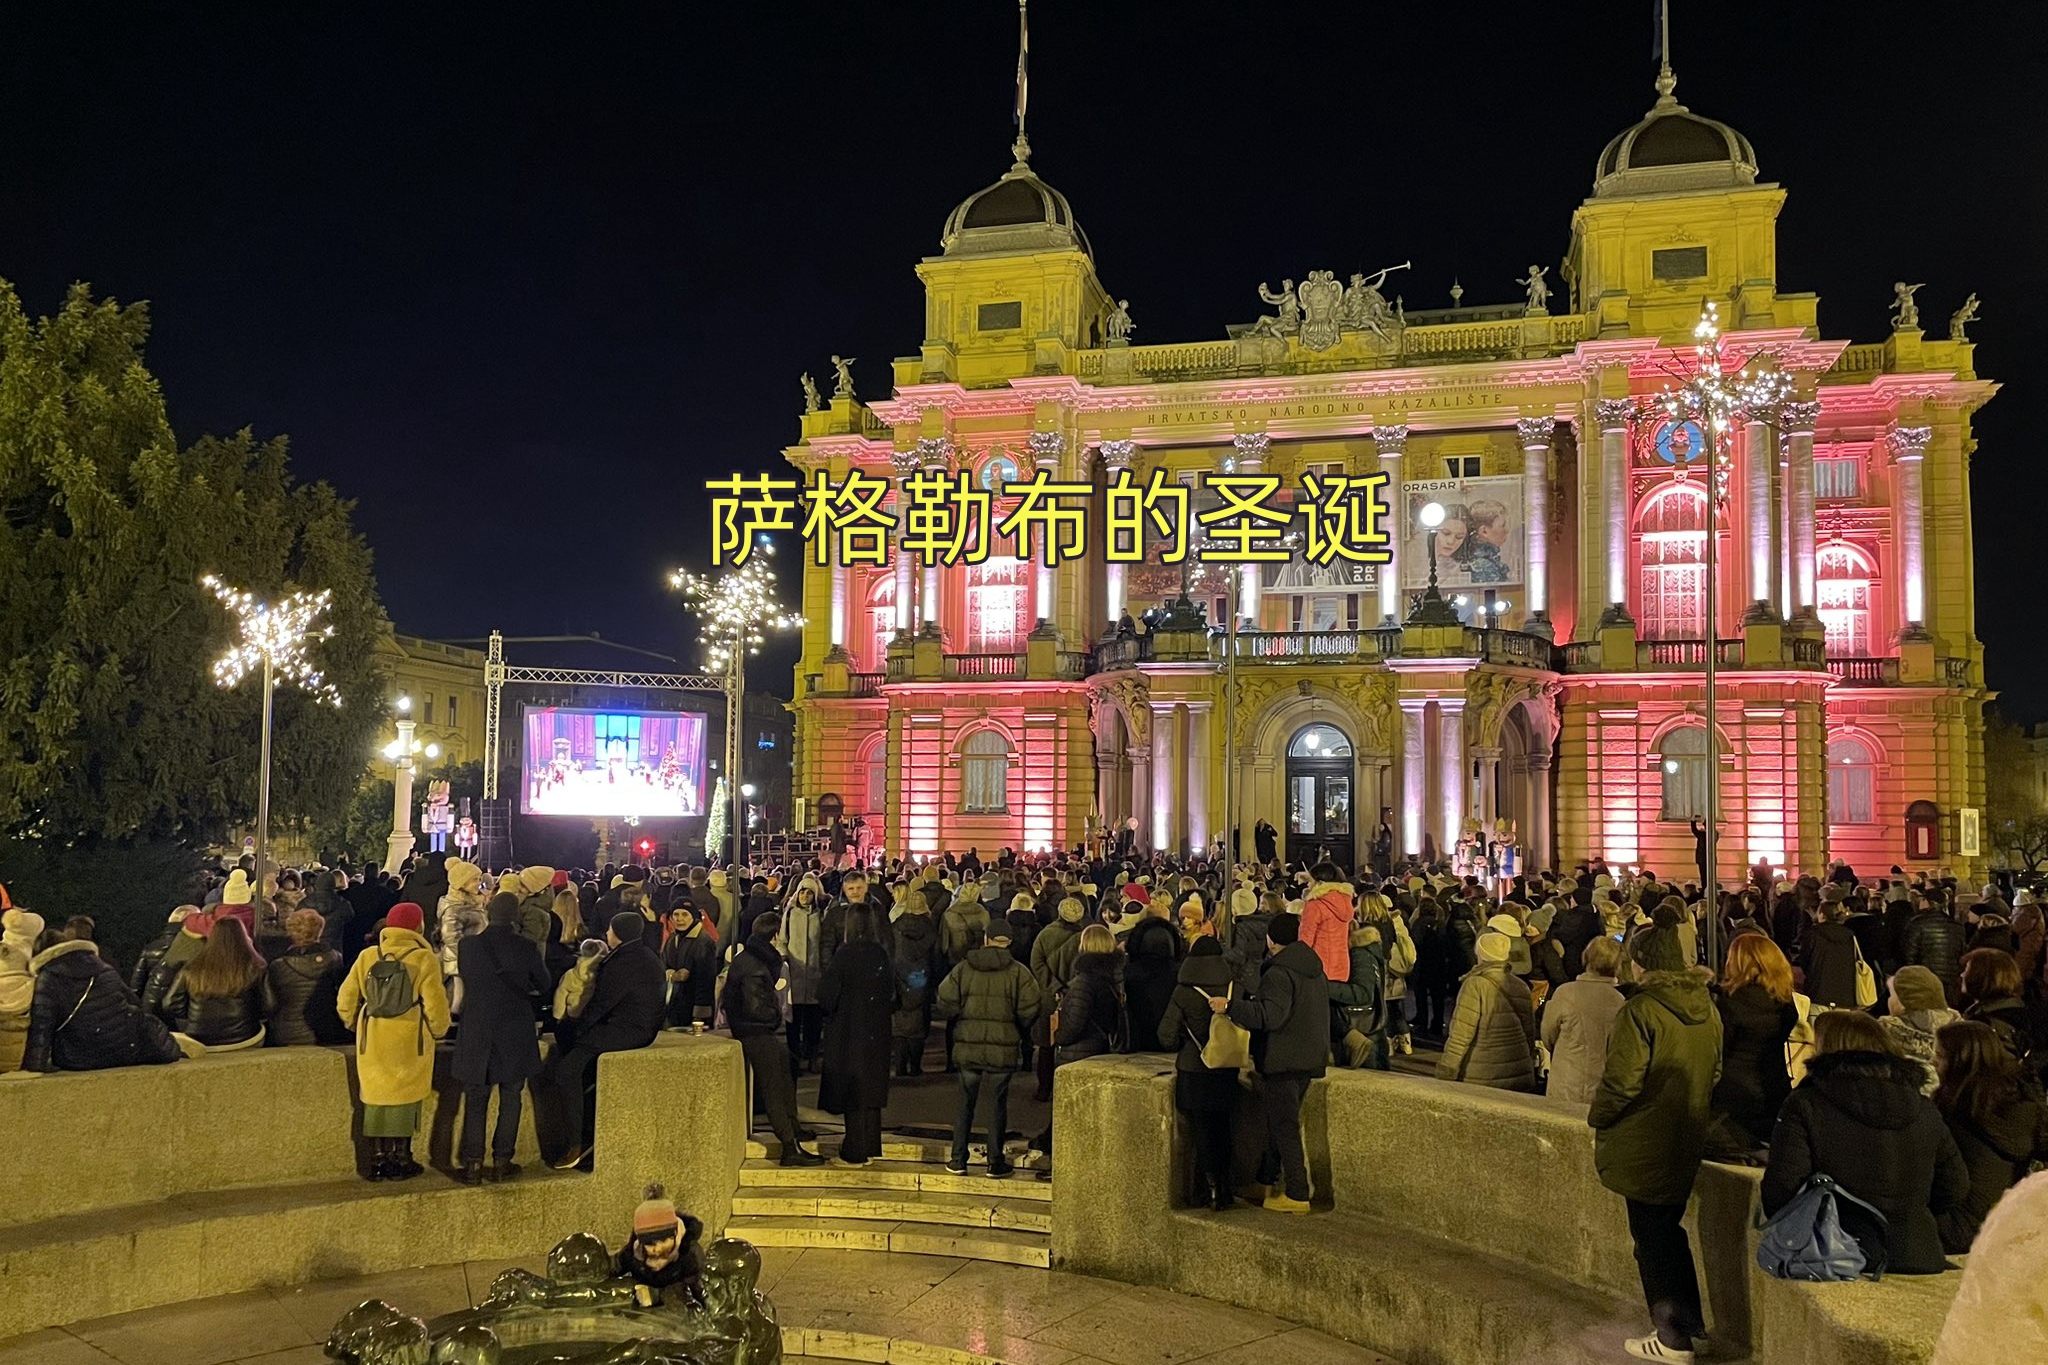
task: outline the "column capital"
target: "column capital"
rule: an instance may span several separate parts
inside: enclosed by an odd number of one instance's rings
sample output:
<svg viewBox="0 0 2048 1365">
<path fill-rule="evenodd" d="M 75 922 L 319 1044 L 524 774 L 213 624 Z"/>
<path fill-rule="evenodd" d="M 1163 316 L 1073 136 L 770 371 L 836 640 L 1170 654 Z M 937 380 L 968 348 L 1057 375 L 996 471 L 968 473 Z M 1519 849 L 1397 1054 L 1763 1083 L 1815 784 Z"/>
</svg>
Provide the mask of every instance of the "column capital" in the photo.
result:
<svg viewBox="0 0 2048 1365">
<path fill-rule="evenodd" d="M 1381 459 L 1400 459 L 1404 454 L 1410 428 L 1406 423 L 1384 423 L 1375 425 L 1372 436 Z"/>
<path fill-rule="evenodd" d="M 1050 469 L 1055 467 L 1065 448 L 1065 439 L 1062 433 L 1055 431 L 1032 431 L 1028 438 L 1028 447 L 1035 464 L 1042 468 Z"/>
<path fill-rule="evenodd" d="M 1779 412 L 1781 428 L 1789 435 L 1812 435 L 1816 429 L 1821 408 L 1819 401 L 1788 400 L 1781 405 Z"/>
<path fill-rule="evenodd" d="M 1541 771 L 1548 770 L 1552 764 L 1552 755 L 1546 751 L 1531 751 L 1526 756 L 1526 763 L 1528 768 L 1533 771 Z"/>
<path fill-rule="evenodd" d="M 1547 448 L 1551 442 L 1556 423 L 1553 417 L 1545 416 L 1521 417 L 1517 422 L 1517 436 L 1523 448 Z"/>
<path fill-rule="evenodd" d="M 1634 401 L 1624 398 L 1598 400 L 1595 406 L 1595 420 L 1603 432 L 1624 430 L 1636 411 Z"/>
<path fill-rule="evenodd" d="M 1233 444 L 1238 461 L 1256 472 L 1263 462 L 1270 448 L 1271 436 L 1264 432 L 1245 432 L 1233 436 Z"/>
<path fill-rule="evenodd" d="M 920 440 L 913 448 L 893 450 L 889 457 L 891 467 L 899 478 L 905 478 L 914 473 L 924 461 L 923 448 L 926 441 Z"/>
<path fill-rule="evenodd" d="M 925 468 L 947 469 L 952 461 L 953 447 L 951 439 L 945 436 L 919 437 L 912 452 L 918 465 Z M 898 457 L 892 455 L 892 462 Z"/>
<path fill-rule="evenodd" d="M 1887 433 L 1885 439 L 1894 464 L 1922 460 L 1926 447 L 1932 436 L 1932 426 L 1908 426 L 1894 425 Z"/>
<path fill-rule="evenodd" d="M 1101 440 L 1097 446 L 1097 453 L 1104 467 L 1112 473 L 1129 468 L 1133 461 L 1138 443 L 1128 438 Z"/>
</svg>

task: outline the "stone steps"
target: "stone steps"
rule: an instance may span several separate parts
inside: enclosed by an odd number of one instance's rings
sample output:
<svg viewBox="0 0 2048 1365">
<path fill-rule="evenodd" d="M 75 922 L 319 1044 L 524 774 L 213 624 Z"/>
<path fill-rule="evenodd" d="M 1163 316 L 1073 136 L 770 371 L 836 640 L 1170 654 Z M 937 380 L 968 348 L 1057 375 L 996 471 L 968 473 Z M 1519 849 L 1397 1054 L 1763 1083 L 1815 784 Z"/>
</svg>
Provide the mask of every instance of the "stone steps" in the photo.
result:
<svg viewBox="0 0 2048 1365">
<path fill-rule="evenodd" d="M 749 1144 L 762 1153 L 743 1162 L 728 1232 L 764 1247 L 840 1249 L 940 1255 L 1039 1268 L 1049 1267 L 1053 1185 L 1024 1171 L 998 1181 L 977 1166 L 967 1175 L 953 1175 L 942 1168 L 946 1145 L 893 1139 L 884 1143 L 884 1158 L 859 1168 L 832 1163 L 816 1167 L 781 1167 L 769 1144 Z"/>
</svg>

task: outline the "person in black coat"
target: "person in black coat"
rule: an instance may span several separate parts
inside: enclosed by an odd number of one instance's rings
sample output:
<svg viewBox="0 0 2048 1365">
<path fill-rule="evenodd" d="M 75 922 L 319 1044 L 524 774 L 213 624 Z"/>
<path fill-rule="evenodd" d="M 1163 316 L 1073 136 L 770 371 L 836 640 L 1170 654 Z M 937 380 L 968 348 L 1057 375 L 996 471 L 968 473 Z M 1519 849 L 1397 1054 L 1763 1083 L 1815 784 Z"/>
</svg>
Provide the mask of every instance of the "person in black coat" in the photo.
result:
<svg viewBox="0 0 2048 1365">
<path fill-rule="evenodd" d="M 1816 1054 L 1808 1063 L 1806 1076 L 1784 1104 L 1773 1132 L 1762 1188 L 1762 1210 L 1769 1217 L 1789 1203 L 1814 1174 L 1827 1174 L 1844 1190 L 1878 1209 L 1887 1223 L 1881 1230 L 1856 1206 L 1842 1202 L 1838 1208 L 1843 1227 L 1863 1245 L 1870 1265 L 1889 1274 L 1938 1274 L 1948 1269 L 1936 1218 L 1964 1201 L 1969 1191 L 1969 1171 L 1935 1104 L 1920 1093 L 1921 1066 L 1890 1051 L 1878 1022 L 1863 1012 L 1836 1010 L 1819 1014 L 1814 1023 Z"/>
<path fill-rule="evenodd" d="M 1262 817 L 1256 821 L 1254 829 L 1254 842 L 1257 861 L 1263 865 L 1271 865 L 1277 858 L 1278 831 L 1268 820 Z"/>
<path fill-rule="evenodd" d="M 1562 953 L 1566 981 L 1575 980 L 1584 972 L 1583 955 L 1586 946 L 1604 934 L 1604 923 L 1599 913 L 1588 906 L 1580 906 L 1575 901 L 1554 915 L 1549 932 L 1556 941 Z"/>
<path fill-rule="evenodd" d="M 818 1001 L 823 1018 L 823 1060 L 819 1098 L 819 1107 L 844 1116 L 845 1134 L 839 1157 L 841 1165 L 863 1166 L 881 1154 L 881 1114 L 889 1095 L 892 1046 L 892 1017 L 900 999 L 894 969 L 882 936 L 879 908 L 854 902 L 840 903 L 843 943 L 828 961 L 818 987 Z"/>
<path fill-rule="evenodd" d="M 1082 931 L 1067 983 L 1056 1008 L 1057 1026 L 1051 1035 L 1059 1065 L 1115 1051 L 1120 1034 L 1123 1010 L 1117 984 L 1119 965 L 1114 937 L 1104 925 L 1090 925 Z"/>
<path fill-rule="evenodd" d="M 1262 968 L 1256 995 L 1210 1004 L 1212 1012 L 1227 1012 L 1232 1020 L 1250 1031 L 1268 1140 L 1259 1164 L 1258 1183 L 1270 1187 L 1284 1177 L 1284 1194 L 1277 1189 L 1265 1200 L 1268 1209 L 1302 1214 L 1309 1210 L 1310 1183 L 1300 1128 L 1300 1108 L 1311 1081 L 1324 1074 L 1330 1049 L 1329 985 L 1318 954 L 1299 941 L 1300 917 L 1288 914 L 1275 916 L 1268 930 L 1270 953 Z"/>
<path fill-rule="evenodd" d="M 728 968 L 721 1003 L 731 1036 L 740 1043 L 752 1077 L 756 1097 L 780 1143 L 782 1166 L 821 1165 L 823 1158 L 802 1148 L 791 1054 L 781 1032 L 785 1023 L 779 986 L 783 980 L 784 959 L 773 943 L 781 928 L 781 917 L 771 910 L 754 918 L 752 935 L 746 940 Z"/>
<path fill-rule="evenodd" d="M 1823 918 L 1812 927 L 1803 961 L 1806 992 L 1816 1007 L 1856 1009 L 1856 961 L 1860 946 L 1846 923 L 1846 906 L 1838 901 L 1823 903 Z"/>
<path fill-rule="evenodd" d="M 24 1072 L 83 1071 L 179 1061 L 184 1054 L 162 1021 L 143 1010 L 140 1002 L 113 967 L 100 958 L 94 942 L 68 939 L 39 952 L 31 960 L 34 985 L 22 1068 Z"/>
<path fill-rule="evenodd" d="M 1132 1052 L 1161 1050 L 1158 1040 L 1159 1028 L 1175 990 L 1185 943 L 1180 933 L 1163 914 L 1172 912 L 1164 895 L 1156 897 L 1146 915 L 1125 937 L 1125 996 L 1129 1027 L 1129 1048 Z"/>
<path fill-rule="evenodd" d="M 1960 1001 L 1960 964 L 1966 941 L 1965 929 L 1943 910 L 1939 893 L 1921 893 L 1919 905 L 1902 930 L 1900 948 L 1902 965 L 1924 965 L 1942 982 L 1948 1004 L 1954 1008 Z"/>
<path fill-rule="evenodd" d="M 268 1023 L 268 1044 L 274 1046 L 339 1045 L 350 1039 L 337 1014 L 337 994 L 347 966 L 340 953 L 325 941 L 325 922 L 318 912 L 301 908 L 285 920 L 291 947 L 268 963 L 266 970 L 275 1004 Z"/>
<path fill-rule="evenodd" d="M 597 1057 L 607 1052 L 640 1049 L 651 1044 L 660 1030 L 664 1016 L 666 981 L 660 956 L 641 937 L 649 924 L 638 911 L 624 911 L 612 917 L 606 936 L 611 950 L 598 967 L 573 1046 L 555 1062 L 554 1083 L 560 1103 L 566 1141 L 563 1156 L 552 1164 L 558 1169 L 574 1169 L 590 1154 L 585 1141 L 584 1090 L 593 1075 Z"/>
<path fill-rule="evenodd" d="M 1941 1082 L 1933 1099 L 1955 1140 L 1969 1174 L 1969 1189 L 1965 1198 L 1936 1217 L 1945 1252 L 1966 1255 L 1989 1212 L 2011 1186 L 2026 1178 L 2033 1163 L 2048 1159 L 2048 1106 L 1993 1028 L 1984 1022 L 1966 1021 L 1945 1026 L 1937 1032 L 1937 1059 Z"/>
<path fill-rule="evenodd" d="M 473 1186 L 486 1178 L 483 1163 L 484 1129 L 492 1087 L 499 1096 L 499 1117 L 492 1136 L 489 1178 L 497 1182 L 514 1177 L 519 1169 L 512 1159 L 519 1131 L 524 1083 L 540 1070 L 541 1061 L 536 1034 L 537 1003 L 548 997 L 551 985 L 539 948 L 519 931 L 520 905 L 514 896 L 500 892 L 486 905 L 487 927 L 461 940 L 457 950 L 458 975 L 464 984 L 464 1007 L 454 1046 L 451 1072 L 464 1091 L 464 1112 L 459 1151 L 459 1180 Z"/>
<path fill-rule="evenodd" d="M 1779 1110 L 1792 1089 L 1784 1046 L 1798 1021 L 1790 966 L 1774 942 L 1763 934 L 1742 934 L 1730 943 L 1716 1006 L 1722 1022 L 1723 1057 L 1720 1076 L 1712 1095 L 1713 1114 L 1734 1127 L 1727 1135 L 1745 1155 L 1768 1144 Z"/>
<path fill-rule="evenodd" d="M 710 1023 L 714 1016 L 721 947 L 690 901 L 678 899 L 669 912 L 670 932 L 660 954 L 669 990 L 665 1014 L 669 1028 L 686 1029 L 696 1022 Z"/>
<path fill-rule="evenodd" d="M 1175 1107 L 1187 1120 L 1194 1140 L 1196 1186 L 1191 1202 L 1223 1211 L 1234 1202 L 1231 1174 L 1231 1120 L 1239 1088 L 1236 1070 L 1209 1069 L 1202 1056 L 1215 1015 L 1209 1001 L 1234 994 L 1234 972 L 1214 937 L 1197 939 L 1179 969 L 1178 980 L 1155 1036 L 1162 1049 L 1177 1049 L 1175 1068 Z"/>
</svg>

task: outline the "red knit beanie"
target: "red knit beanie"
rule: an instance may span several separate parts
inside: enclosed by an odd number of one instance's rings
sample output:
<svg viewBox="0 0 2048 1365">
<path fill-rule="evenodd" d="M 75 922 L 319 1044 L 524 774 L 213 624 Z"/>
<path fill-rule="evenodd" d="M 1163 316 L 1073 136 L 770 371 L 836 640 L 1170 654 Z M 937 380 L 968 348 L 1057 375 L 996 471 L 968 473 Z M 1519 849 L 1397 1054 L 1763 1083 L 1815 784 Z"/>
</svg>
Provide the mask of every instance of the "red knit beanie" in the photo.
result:
<svg viewBox="0 0 2048 1365">
<path fill-rule="evenodd" d="M 386 927 L 403 929 L 420 932 L 423 922 L 423 911 L 418 904 L 411 902 L 402 902 L 393 906 L 386 916 Z"/>
</svg>

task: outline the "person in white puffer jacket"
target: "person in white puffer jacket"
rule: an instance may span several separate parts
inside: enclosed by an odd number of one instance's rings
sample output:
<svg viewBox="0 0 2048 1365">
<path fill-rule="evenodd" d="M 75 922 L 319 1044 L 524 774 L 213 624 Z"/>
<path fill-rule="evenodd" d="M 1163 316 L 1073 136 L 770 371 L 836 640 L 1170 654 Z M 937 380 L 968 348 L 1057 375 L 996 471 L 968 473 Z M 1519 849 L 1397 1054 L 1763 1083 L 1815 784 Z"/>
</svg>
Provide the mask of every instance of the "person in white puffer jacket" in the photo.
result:
<svg viewBox="0 0 2048 1365">
<path fill-rule="evenodd" d="M 46 925 L 41 916 L 23 909 L 9 908 L 0 918 L 0 1073 L 19 1070 L 24 1053 L 34 989 L 32 964 L 36 942 Z"/>
</svg>

